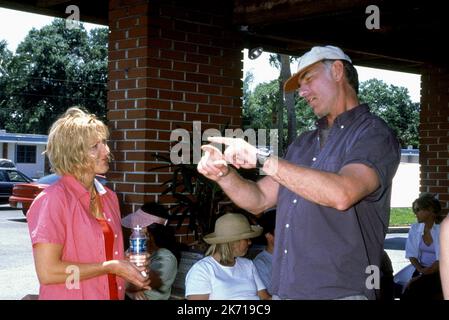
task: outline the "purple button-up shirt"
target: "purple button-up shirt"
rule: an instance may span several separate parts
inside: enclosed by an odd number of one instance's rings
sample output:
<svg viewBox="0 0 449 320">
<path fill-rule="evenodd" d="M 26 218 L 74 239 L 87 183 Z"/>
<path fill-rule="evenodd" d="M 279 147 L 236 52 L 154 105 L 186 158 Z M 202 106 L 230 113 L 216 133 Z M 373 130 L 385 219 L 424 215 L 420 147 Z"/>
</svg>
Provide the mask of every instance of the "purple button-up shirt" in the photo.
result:
<svg viewBox="0 0 449 320">
<path fill-rule="evenodd" d="M 384 240 L 389 221 L 390 201 L 392 180 L 400 161 L 400 147 L 394 135 L 382 119 L 370 113 L 367 105 L 361 105 L 338 116 L 335 120 L 324 147 L 320 148 L 320 130 L 327 127 L 327 121 L 324 117 L 317 122 L 317 129 L 303 134 L 293 142 L 289 148 L 285 159 L 295 164 L 320 170 L 337 173 L 345 166 L 352 163 L 364 164 L 374 169 L 379 178 L 380 188 L 346 211 L 340 211 L 308 201 L 284 187 L 280 187 L 278 198 L 272 288 L 272 293 L 282 298 L 293 299 L 332 299 L 356 295 L 365 295 L 369 298 L 374 298 L 374 291 L 367 288 L 365 284 L 367 279 L 371 274 L 366 273 L 366 268 L 370 265 L 380 266 L 380 262 Z"/>
</svg>

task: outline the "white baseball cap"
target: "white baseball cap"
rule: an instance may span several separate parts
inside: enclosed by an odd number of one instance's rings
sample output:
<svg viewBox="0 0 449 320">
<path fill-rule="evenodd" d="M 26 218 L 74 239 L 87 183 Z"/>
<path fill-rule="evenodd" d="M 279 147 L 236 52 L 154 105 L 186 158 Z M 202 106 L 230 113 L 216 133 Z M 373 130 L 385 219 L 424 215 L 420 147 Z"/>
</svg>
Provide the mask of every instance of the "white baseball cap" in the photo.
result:
<svg viewBox="0 0 449 320">
<path fill-rule="evenodd" d="M 303 70 L 312 65 L 320 61 L 328 59 L 331 60 L 345 60 L 352 63 L 351 59 L 338 47 L 328 45 L 323 47 L 319 46 L 313 47 L 310 51 L 306 52 L 303 56 L 299 58 L 298 68 L 297 72 L 286 81 L 284 85 L 284 92 L 290 92 L 295 90 L 299 88 L 298 82 L 298 78 Z"/>
</svg>

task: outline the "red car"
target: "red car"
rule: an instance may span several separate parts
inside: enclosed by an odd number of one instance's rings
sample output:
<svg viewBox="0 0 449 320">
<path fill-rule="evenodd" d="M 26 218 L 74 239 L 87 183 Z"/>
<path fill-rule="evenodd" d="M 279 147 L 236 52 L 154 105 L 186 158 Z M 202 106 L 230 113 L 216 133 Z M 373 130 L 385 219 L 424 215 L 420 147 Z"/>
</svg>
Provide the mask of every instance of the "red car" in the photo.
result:
<svg viewBox="0 0 449 320">
<path fill-rule="evenodd" d="M 54 183 L 61 177 L 55 174 L 50 174 L 39 179 L 37 182 L 31 183 L 16 184 L 13 189 L 12 194 L 9 198 L 9 204 L 11 208 L 16 208 L 22 210 L 25 216 L 32 202 L 42 190 L 43 190 L 48 186 Z"/>
<path fill-rule="evenodd" d="M 40 192 L 50 185 L 56 182 L 60 179 L 60 176 L 56 174 L 51 174 L 40 178 L 37 182 L 31 183 L 26 183 L 16 184 L 13 189 L 12 194 L 9 198 L 9 204 L 11 208 L 21 209 L 25 217 L 31 204 Z M 97 175 L 97 179 L 104 185 L 106 182 L 105 178 Z"/>
</svg>

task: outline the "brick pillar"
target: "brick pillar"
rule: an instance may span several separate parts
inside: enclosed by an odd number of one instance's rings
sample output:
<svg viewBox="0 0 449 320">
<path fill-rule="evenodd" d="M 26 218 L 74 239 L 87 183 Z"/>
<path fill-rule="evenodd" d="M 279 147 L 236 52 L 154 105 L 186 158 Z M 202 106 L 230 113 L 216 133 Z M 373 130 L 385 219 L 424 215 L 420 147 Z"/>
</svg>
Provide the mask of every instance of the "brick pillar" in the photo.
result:
<svg viewBox="0 0 449 320">
<path fill-rule="evenodd" d="M 215 128 L 228 124 L 232 127 L 239 127 L 241 123 L 242 69 L 242 46 L 239 36 L 232 32 L 230 25 L 232 8 L 217 1 L 173 1 L 111 0 L 109 4 L 109 75 L 108 116 L 111 133 L 111 146 L 115 159 L 109 177 L 122 205 L 122 214 L 126 215 L 134 210 L 144 202 L 154 200 L 169 204 L 173 200 L 168 196 L 160 196 L 161 189 L 160 184 L 172 175 L 168 172 L 148 172 L 152 168 L 160 166 L 151 156 L 152 152 L 169 153 L 171 131 L 177 128 L 192 130 L 192 121 L 202 121 L 202 129 Z"/>
<path fill-rule="evenodd" d="M 437 193 L 442 204 L 444 213 L 448 214 L 449 190 L 449 138 L 448 134 L 449 128 L 449 68 L 428 65 L 422 72 L 422 79 L 420 125 L 420 153 L 421 175 L 421 182 L 420 191 L 424 192 Z"/>
</svg>

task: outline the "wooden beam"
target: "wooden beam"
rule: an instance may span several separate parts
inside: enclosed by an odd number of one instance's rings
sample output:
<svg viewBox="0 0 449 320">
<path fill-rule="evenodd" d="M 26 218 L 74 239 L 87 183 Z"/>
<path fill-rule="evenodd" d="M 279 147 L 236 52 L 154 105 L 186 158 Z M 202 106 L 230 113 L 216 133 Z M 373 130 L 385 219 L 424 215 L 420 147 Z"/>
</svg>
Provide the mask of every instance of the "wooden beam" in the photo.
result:
<svg viewBox="0 0 449 320">
<path fill-rule="evenodd" d="M 36 2 L 36 6 L 46 8 L 51 7 L 62 4 L 67 3 L 67 4 L 71 2 L 70 0 L 37 0 Z"/>
<path fill-rule="evenodd" d="M 78 5 L 79 1 L 62 1 L 57 5 L 55 0 L 54 7 L 39 7 L 37 4 L 38 1 L 33 0 L 23 1 L 18 1 L 0 0 L 0 7 L 26 12 L 51 16 L 61 18 L 67 18 L 68 15 L 65 12 L 65 7 L 63 3 L 77 4 L 80 8 L 81 12 L 81 21 L 108 26 L 108 0 L 96 0 L 91 6 L 87 3 L 83 5 Z"/>
<path fill-rule="evenodd" d="M 316 0 L 312 1 L 308 0 L 267 0 L 263 1 L 251 0 L 235 0 L 234 13 L 234 23 L 240 25 L 264 25 L 288 21 L 294 21 L 318 16 L 329 15 L 336 15 L 340 13 L 355 10 L 360 11 L 361 16 L 365 14 L 365 10 L 368 5 L 381 5 L 385 0 Z"/>
</svg>

